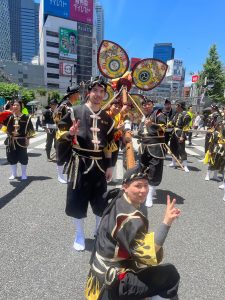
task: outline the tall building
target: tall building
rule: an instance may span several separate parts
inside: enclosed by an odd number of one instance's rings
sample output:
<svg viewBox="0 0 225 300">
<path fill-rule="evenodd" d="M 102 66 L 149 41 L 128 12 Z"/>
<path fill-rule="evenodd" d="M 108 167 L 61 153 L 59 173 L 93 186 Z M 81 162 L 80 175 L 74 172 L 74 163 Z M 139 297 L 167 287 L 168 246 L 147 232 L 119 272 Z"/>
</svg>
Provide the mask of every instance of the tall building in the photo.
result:
<svg viewBox="0 0 225 300">
<path fill-rule="evenodd" d="M 94 31 L 93 21 L 94 1 L 92 0 L 80 1 L 74 0 L 60 1 L 42 0 L 40 3 L 40 16 L 39 31 L 41 32 L 40 37 L 40 64 L 44 66 L 44 73 L 45 85 L 49 88 L 59 89 L 65 92 L 68 86 L 84 81 L 90 80 L 93 75 L 96 74 L 97 67 L 96 60 L 96 35 Z"/>
<path fill-rule="evenodd" d="M 9 27 L 10 23 L 9 12 L 8 0 L 1 0 L 0 3 L 0 59 L 6 60 L 10 59 L 11 55 L 10 50 L 10 31 Z"/>
<path fill-rule="evenodd" d="M 104 38 L 104 10 L 101 4 L 97 1 L 95 5 L 96 19 L 96 32 L 97 46 L 98 48 Z"/>
<path fill-rule="evenodd" d="M 39 18 L 39 4 L 34 2 L 34 0 L 7 0 L 9 9 L 10 23 L 10 28 L 11 50 L 11 58 L 18 61 L 31 62 L 34 56 L 38 55 L 39 47 L 39 28 L 38 24 Z"/>
<path fill-rule="evenodd" d="M 172 46 L 172 43 L 157 43 L 154 45 L 153 54 L 153 58 L 161 60 L 166 63 L 167 61 L 172 59 L 174 58 L 175 50 Z"/>
</svg>

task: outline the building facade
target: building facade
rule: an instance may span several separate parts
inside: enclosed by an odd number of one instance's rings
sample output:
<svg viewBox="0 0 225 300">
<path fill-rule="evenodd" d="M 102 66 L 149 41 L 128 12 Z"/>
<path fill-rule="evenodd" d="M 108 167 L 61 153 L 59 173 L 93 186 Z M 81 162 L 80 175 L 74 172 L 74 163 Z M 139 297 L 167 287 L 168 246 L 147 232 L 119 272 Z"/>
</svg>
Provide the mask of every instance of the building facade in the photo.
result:
<svg viewBox="0 0 225 300">
<path fill-rule="evenodd" d="M 38 54 L 39 48 L 39 30 L 38 26 L 39 10 L 39 4 L 34 2 L 34 0 L 2 0 L 8 4 L 9 22 L 8 26 L 10 33 L 10 57 L 7 59 L 13 59 L 14 61 L 18 61 L 31 62 L 33 57 Z"/>
<path fill-rule="evenodd" d="M 8 0 L 1 0 L 0 3 L 0 59 L 7 60 L 9 60 L 11 56 L 10 47 L 11 47 L 10 36 L 10 22 L 9 9 L 9 5 Z"/>
<path fill-rule="evenodd" d="M 104 10 L 101 4 L 97 1 L 95 5 L 96 21 L 96 31 L 97 47 L 99 47 L 101 43 L 104 38 Z"/>
<path fill-rule="evenodd" d="M 40 4 L 39 29 L 41 33 L 40 38 L 40 53 L 39 57 L 40 63 L 44 68 L 44 80 L 47 88 L 58 89 L 63 92 L 72 84 L 78 84 L 81 82 L 90 80 L 92 76 L 96 74 L 96 57 L 97 51 L 96 30 L 94 25 L 93 27 L 93 17 L 94 1 L 92 0 L 81 1 L 73 0 L 56 1 L 42 0 Z"/>
<path fill-rule="evenodd" d="M 16 83 L 22 87 L 25 87 L 35 89 L 40 87 L 44 87 L 44 70 L 43 66 L 30 64 L 31 63 L 21 62 L 16 62 L 12 60 L 7 60 L 1 61 L 0 59 L 0 71 L 5 73 L 6 75 L 4 81 Z"/>
<path fill-rule="evenodd" d="M 172 43 L 157 43 L 154 45 L 153 52 L 153 58 L 158 59 L 166 63 L 169 60 L 174 59 L 175 51 L 176 50 L 172 47 Z"/>
</svg>

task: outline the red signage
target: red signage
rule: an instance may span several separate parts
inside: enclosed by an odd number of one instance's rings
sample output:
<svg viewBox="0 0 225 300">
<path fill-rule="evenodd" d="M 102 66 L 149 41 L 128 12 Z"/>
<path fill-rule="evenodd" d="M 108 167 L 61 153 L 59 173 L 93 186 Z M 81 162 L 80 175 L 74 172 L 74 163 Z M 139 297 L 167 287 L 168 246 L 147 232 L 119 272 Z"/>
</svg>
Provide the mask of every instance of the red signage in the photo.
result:
<svg viewBox="0 0 225 300">
<path fill-rule="evenodd" d="M 192 82 L 197 82 L 199 79 L 199 75 L 193 75 L 192 78 Z"/>
<path fill-rule="evenodd" d="M 135 64 L 141 60 L 140 58 L 131 58 L 130 61 L 130 69 L 132 70 Z"/>
</svg>

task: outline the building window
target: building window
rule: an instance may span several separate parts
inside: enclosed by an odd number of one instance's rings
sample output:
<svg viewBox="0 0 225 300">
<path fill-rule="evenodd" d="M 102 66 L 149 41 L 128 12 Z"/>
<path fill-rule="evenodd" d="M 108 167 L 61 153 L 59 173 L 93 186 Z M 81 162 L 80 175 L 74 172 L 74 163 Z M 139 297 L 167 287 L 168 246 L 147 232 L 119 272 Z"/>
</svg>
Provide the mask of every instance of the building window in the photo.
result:
<svg viewBox="0 0 225 300">
<path fill-rule="evenodd" d="M 51 83 L 47 83 L 47 87 L 54 88 L 60 89 L 59 88 L 59 84 Z"/>
<path fill-rule="evenodd" d="M 59 69 L 59 64 L 51 63 L 48 62 L 47 65 L 48 68 L 52 68 Z"/>
<path fill-rule="evenodd" d="M 55 58 L 59 59 L 59 54 L 57 53 L 47 52 L 47 57 Z"/>
<path fill-rule="evenodd" d="M 47 41 L 46 43 L 46 47 L 47 46 L 55 48 L 59 48 L 59 43 L 58 43 Z"/>
<path fill-rule="evenodd" d="M 59 74 L 51 73 L 47 73 L 47 78 L 54 78 L 58 79 L 59 78 Z"/>
<path fill-rule="evenodd" d="M 28 78 L 28 75 L 27 74 L 23 74 L 23 78 L 26 79 Z"/>
<path fill-rule="evenodd" d="M 59 36 L 58 32 L 55 32 L 47 30 L 46 33 L 47 36 L 58 37 Z"/>
</svg>

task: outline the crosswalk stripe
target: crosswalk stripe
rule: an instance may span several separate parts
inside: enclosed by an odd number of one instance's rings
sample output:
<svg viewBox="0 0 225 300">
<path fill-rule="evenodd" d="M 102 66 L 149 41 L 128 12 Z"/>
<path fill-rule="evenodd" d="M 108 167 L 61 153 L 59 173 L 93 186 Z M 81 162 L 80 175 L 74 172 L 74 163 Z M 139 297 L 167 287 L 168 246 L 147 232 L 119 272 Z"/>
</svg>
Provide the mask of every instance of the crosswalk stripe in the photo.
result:
<svg viewBox="0 0 225 300">
<path fill-rule="evenodd" d="M 194 149 L 196 149 L 204 153 L 205 151 L 205 147 L 197 145 L 194 145 Z"/>
<path fill-rule="evenodd" d="M 46 139 L 46 134 L 43 134 L 41 135 L 30 139 L 30 144 L 31 144 L 35 143 L 44 139 Z"/>
<path fill-rule="evenodd" d="M 187 155 L 188 154 L 194 156 L 199 156 L 201 155 L 193 151 L 189 148 L 186 148 Z"/>
<path fill-rule="evenodd" d="M 198 141 L 205 140 L 205 136 L 201 137 L 192 139 L 195 141 Z"/>
<path fill-rule="evenodd" d="M 46 143 L 47 142 L 40 144 L 34 147 L 36 149 L 45 149 Z"/>
</svg>

